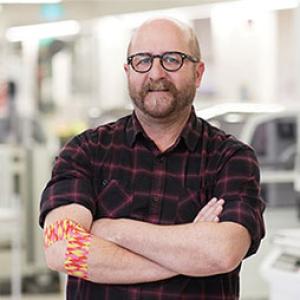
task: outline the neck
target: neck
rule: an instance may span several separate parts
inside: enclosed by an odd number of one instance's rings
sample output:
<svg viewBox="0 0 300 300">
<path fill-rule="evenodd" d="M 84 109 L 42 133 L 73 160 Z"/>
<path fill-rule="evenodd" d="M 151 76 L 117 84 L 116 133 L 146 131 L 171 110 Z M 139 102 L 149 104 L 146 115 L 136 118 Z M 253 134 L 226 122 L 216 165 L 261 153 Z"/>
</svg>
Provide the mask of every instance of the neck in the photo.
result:
<svg viewBox="0 0 300 300">
<path fill-rule="evenodd" d="M 163 119 L 159 118 L 154 118 L 141 112 L 137 108 L 135 109 L 136 115 L 143 128 L 146 133 L 156 145 L 161 152 L 163 152 L 169 148 L 175 143 L 187 121 L 190 115 L 191 107 L 188 107 L 182 111 L 177 115 L 171 116 L 168 118 Z"/>
</svg>

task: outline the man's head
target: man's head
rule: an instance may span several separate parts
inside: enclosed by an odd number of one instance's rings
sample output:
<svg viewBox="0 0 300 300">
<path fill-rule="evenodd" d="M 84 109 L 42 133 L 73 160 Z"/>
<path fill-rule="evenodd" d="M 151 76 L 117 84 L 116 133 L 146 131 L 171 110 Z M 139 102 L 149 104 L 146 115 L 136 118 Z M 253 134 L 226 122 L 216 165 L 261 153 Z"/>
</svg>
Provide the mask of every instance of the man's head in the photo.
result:
<svg viewBox="0 0 300 300">
<path fill-rule="evenodd" d="M 200 51 L 197 39 L 193 30 L 188 26 L 176 20 L 164 18 L 148 20 L 138 28 L 133 35 L 128 48 L 128 52 L 129 62 L 124 66 L 128 79 L 129 92 L 137 112 L 155 118 L 164 118 L 173 117 L 182 111 L 190 109 L 195 95 L 196 89 L 200 84 L 204 69 L 204 65 L 201 61 Z"/>
</svg>

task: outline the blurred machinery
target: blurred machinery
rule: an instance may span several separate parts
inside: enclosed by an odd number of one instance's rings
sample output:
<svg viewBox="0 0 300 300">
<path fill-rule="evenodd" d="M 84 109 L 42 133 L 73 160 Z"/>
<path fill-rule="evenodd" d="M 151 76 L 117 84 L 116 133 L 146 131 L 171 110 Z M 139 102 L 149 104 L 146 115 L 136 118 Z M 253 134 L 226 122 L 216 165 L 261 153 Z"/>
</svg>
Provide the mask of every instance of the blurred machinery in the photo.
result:
<svg viewBox="0 0 300 300">
<path fill-rule="evenodd" d="M 300 287 L 299 283 L 300 279 L 300 229 L 287 229 L 279 231 L 273 238 L 272 245 L 272 250 L 263 263 L 261 270 L 263 275 L 270 284 L 270 300 L 283 300 L 281 299 L 295 300 L 299 299 L 300 291 Z"/>
<path fill-rule="evenodd" d="M 263 186 L 263 196 L 266 200 L 268 205 L 274 207 L 295 206 L 297 193 L 295 184 L 300 171 L 297 167 L 296 162 L 298 147 L 297 130 L 298 132 L 298 111 L 292 112 L 286 111 L 279 113 L 257 117 L 249 121 L 243 133 L 242 139 L 250 144 L 256 151 L 261 167 L 261 179 Z"/>
<path fill-rule="evenodd" d="M 15 299 L 20 299 L 21 291 L 21 232 L 22 225 L 20 195 L 21 190 L 18 189 L 22 187 L 21 179 L 24 172 L 24 168 L 22 156 L 23 152 L 16 148 L 6 145 L 0 145 L 0 163 L 1 167 L 0 172 L 0 187 L 1 191 L 0 204 L 0 249 L 8 248 L 12 250 L 10 254 L 11 258 L 9 259 L 12 297 Z"/>
<path fill-rule="evenodd" d="M 46 291 L 53 287 L 52 282 L 53 278 L 45 264 L 42 247 L 42 232 L 38 225 L 39 203 L 40 193 L 49 177 L 52 163 L 56 149 L 52 151 L 47 145 L 47 140 L 41 124 L 37 118 L 24 117 L 17 113 L 15 106 L 16 85 L 12 82 L 8 82 L 6 93 L 6 101 L 2 107 L 0 118 L 0 186 L 1 190 L 0 209 L 0 263 L 1 267 L 0 278 L 0 295 L 10 294 L 12 290 L 13 299 L 19 299 L 21 289 L 32 293 Z"/>
<path fill-rule="evenodd" d="M 49 177 L 51 166 L 51 162 L 49 152 L 44 145 L 34 144 L 29 148 L 19 145 L 12 146 L 8 144 L 2 144 L 0 149 L 5 149 L 6 156 L 1 155 L 1 160 L 7 159 L 6 163 L 1 163 L 2 173 L 4 173 L 6 180 L 1 182 L 1 191 L 6 190 L 2 186 L 12 183 L 12 187 L 11 194 L 6 193 L 9 200 L 10 207 L 14 206 L 16 210 L 7 210 L 8 206 L 6 202 L 5 210 L 0 208 L 0 223 L 5 225 L 1 227 L 0 234 L 0 262 L 1 266 L 0 279 L 0 295 L 10 293 L 10 279 L 15 270 L 20 270 L 23 291 L 29 291 L 32 293 L 49 289 L 48 285 L 52 285 L 52 279 L 47 275 L 40 277 L 40 275 L 47 274 L 48 270 L 43 257 L 42 232 L 38 225 L 39 203 L 40 193 Z M 11 230 L 14 237 L 21 237 L 15 241 L 11 239 Z M 11 269 L 11 260 L 14 259 L 14 267 Z M 15 257 L 16 250 L 16 246 L 20 256 Z M 37 282 L 37 278 L 41 278 L 42 282 Z M 8 165 L 12 166 L 9 168 L 5 167 Z"/>
<path fill-rule="evenodd" d="M 233 103 L 220 106 L 210 107 L 209 110 L 199 110 L 198 114 L 226 132 L 235 136 L 251 146 L 255 149 L 261 168 L 262 195 L 269 207 L 274 207 L 295 206 L 298 201 L 298 194 L 300 190 L 300 162 L 299 157 L 300 153 L 299 132 L 300 109 L 289 110 L 282 106 L 241 103 Z"/>
</svg>

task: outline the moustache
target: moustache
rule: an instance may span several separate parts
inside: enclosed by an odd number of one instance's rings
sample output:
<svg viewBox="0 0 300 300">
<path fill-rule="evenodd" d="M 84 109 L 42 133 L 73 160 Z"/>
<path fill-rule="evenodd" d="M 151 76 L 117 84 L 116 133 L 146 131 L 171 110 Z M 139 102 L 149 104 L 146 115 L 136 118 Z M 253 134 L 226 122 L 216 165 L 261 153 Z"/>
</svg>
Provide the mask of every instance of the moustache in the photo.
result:
<svg viewBox="0 0 300 300">
<path fill-rule="evenodd" d="M 177 90 L 174 84 L 168 81 L 163 79 L 163 80 L 154 81 L 150 81 L 144 85 L 143 90 L 145 94 L 149 92 L 158 91 L 168 91 L 172 93 L 177 91 Z"/>
</svg>

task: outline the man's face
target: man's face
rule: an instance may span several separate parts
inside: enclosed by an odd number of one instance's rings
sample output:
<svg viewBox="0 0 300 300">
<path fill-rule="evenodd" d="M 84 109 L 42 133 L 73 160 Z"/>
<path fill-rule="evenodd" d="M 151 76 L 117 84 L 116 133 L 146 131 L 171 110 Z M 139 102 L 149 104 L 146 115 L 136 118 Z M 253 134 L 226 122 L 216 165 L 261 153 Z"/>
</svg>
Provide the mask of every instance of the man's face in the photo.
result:
<svg viewBox="0 0 300 300">
<path fill-rule="evenodd" d="M 150 117 L 163 119 L 171 116 L 175 116 L 184 109 L 191 106 L 195 95 L 196 89 L 200 84 L 203 71 L 203 64 L 195 64 L 185 59 L 183 65 L 177 72 L 168 72 L 160 64 L 159 58 L 155 58 L 151 70 L 145 73 L 139 73 L 133 70 L 131 66 L 125 65 L 125 69 L 128 79 L 128 84 L 130 96 L 136 109 L 141 113 Z M 192 55 L 189 47 L 189 41 L 187 36 L 173 24 L 160 22 L 157 22 L 140 29 L 137 33 L 132 42 L 130 50 L 130 54 L 141 53 L 162 54 L 169 51 L 177 51 Z"/>
</svg>

